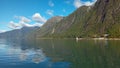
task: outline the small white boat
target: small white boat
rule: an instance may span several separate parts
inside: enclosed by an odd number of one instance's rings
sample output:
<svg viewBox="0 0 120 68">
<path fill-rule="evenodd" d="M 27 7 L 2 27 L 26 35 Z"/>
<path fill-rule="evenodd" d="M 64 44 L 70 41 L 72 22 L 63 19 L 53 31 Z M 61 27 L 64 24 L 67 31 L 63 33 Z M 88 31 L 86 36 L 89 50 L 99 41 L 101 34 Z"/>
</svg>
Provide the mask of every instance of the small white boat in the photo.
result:
<svg viewBox="0 0 120 68">
<path fill-rule="evenodd" d="M 78 36 L 77 38 L 76 36 L 76 40 L 79 40 Z"/>
</svg>

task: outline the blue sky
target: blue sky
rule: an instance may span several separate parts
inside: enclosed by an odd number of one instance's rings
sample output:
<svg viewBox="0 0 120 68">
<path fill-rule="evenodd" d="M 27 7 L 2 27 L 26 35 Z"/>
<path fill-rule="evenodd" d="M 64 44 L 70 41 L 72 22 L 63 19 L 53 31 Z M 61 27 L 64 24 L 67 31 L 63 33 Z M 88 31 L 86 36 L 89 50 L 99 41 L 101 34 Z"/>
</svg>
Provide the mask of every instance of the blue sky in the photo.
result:
<svg viewBox="0 0 120 68">
<path fill-rule="evenodd" d="M 30 26 L 28 27 L 38 26 L 38 25 L 40 26 L 44 24 L 48 19 L 54 16 L 66 16 L 73 12 L 74 11 L 78 8 L 83 5 L 89 6 L 93 4 L 97 0 L 0 0 L 0 32 L 16 29 L 18 29 L 24 26 Z"/>
</svg>

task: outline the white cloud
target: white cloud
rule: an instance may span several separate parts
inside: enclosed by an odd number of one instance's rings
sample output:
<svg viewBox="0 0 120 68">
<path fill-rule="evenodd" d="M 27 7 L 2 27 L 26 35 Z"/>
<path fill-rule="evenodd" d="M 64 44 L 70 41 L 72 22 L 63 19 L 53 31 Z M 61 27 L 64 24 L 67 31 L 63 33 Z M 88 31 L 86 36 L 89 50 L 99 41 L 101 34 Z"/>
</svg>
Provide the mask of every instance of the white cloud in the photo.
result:
<svg viewBox="0 0 120 68">
<path fill-rule="evenodd" d="M 19 22 L 18 23 L 14 23 L 12 20 L 12 24 L 15 24 L 13 25 L 17 24 L 19 28 L 22 27 L 26 26 L 30 26 L 30 24 L 27 24 L 31 22 L 31 20 L 26 17 L 22 16 L 15 16 L 15 19 L 19 19 Z M 16 28 L 16 27 L 15 26 L 15 28 Z"/>
<path fill-rule="evenodd" d="M 9 28 L 14 29 L 19 29 L 26 26 L 27 27 L 32 26 L 29 24 L 27 24 L 31 22 L 31 20 L 23 16 L 15 16 L 16 19 L 19 19 L 19 22 L 17 23 L 13 22 L 15 21 L 10 21 L 10 22 L 8 26 Z"/>
<path fill-rule="evenodd" d="M 11 21 L 8 26 L 10 29 L 19 29 L 23 27 L 33 27 L 38 26 L 40 27 L 44 24 L 40 23 L 37 23 L 31 24 L 20 21 L 18 22 L 20 23 L 16 23 L 12 21 Z"/>
<path fill-rule="evenodd" d="M 19 19 L 19 20 L 24 22 L 27 23 L 31 22 L 31 20 L 23 16 L 15 16 L 15 19 Z"/>
<path fill-rule="evenodd" d="M 74 5 L 77 9 L 78 8 L 81 6 L 82 6 L 82 4 L 80 0 L 74 0 Z"/>
<path fill-rule="evenodd" d="M 42 26 L 43 23 L 36 23 L 32 24 L 26 23 L 22 21 L 20 21 L 19 24 L 21 27 L 31 27 L 40 26 L 38 27 Z"/>
<path fill-rule="evenodd" d="M 30 27 L 35 27 L 36 26 L 40 27 L 44 24 L 40 23 L 36 23 L 32 24 L 24 23 L 20 23 L 21 26 Z"/>
<path fill-rule="evenodd" d="M 6 30 L 0 30 L 0 33 L 6 32 Z"/>
<path fill-rule="evenodd" d="M 22 27 L 30 27 L 31 25 L 22 21 L 19 21 L 19 25 Z"/>
<path fill-rule="evenodd" d="M 52 10 L 47 10 L 46 13 L 51 16 L 55 15 L 53 13 L 55 12 Z"/>
<path fill-rule="evenodd" d="M 38 23 L 42 23 L 46 22 L 46 19 L 39 14 L 41 13 L 35 13 L 32 17 L 33 20 Z"/>
<path fill-rule="evenodd" d="M 53 5 L 55 4 L 51 1 L 49 1 L 48 5 L 51 7 L 55 6 Z"/>
<path fill-rule="evenodd" d="M 20 20 L 26 23 L 32 22 L 31 21 L 31 20 L 23 16 L 20 16 Z"/>
<path fill-rule="evenodd" d="M 19 29 L 23 27 L 30 27 L 39 26 L 39 27 L 43 25 L 44 21 L 45 23 L 46 21 L 47 20 L 38 13 L 36 13 L 32 16 L 32 20 L 29 19 L 29 18 L 22 16 L 15 16 L 15 20 L 16 19 L 20 20 L 18 22 L 10 21 L 8 27 L 12 29 Z M 29 22 L 32 22 L 34 21 L 36 22 L 32 24 Z"/>
<path fill-rule="evenodd" d="M 36 23 L 34 24 L 32 25 L 34 26 L 38 26 L 40 27 L 44 24 L 40 23 Z"/>
<path fill-rule="evenodd" d="M 74 0 L 74 5 L 77 9 L 78 8 L 84 5 L 87 6 L 91 6 L 98 0 L 86 1 L 78 0 Z"/>
<path fill-rule="evenodd" d="M 12 29 L 19 29 L 20 25 L 19 24 L 12 21 L 10 21 L 8 27 Z"/>
</svg>

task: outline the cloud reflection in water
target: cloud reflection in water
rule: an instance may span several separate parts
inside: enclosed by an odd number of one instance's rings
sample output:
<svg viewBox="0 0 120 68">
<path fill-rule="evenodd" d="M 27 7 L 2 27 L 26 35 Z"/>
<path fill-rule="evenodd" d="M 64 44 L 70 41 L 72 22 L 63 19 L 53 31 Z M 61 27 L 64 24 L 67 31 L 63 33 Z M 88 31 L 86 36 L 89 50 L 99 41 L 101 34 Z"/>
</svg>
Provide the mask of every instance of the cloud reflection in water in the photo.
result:
<svg viewBox="0 0 120 68">
<path fill-rule="evenodd" d="M 15 46 L 14 47 L 12 46 L 13 47 L 9 46 L 5 45 L 7 46 L 2 47 L 5 51 L 5 53 L 6 53 L 10 56 L 14 56 L 20 60 L 21 61 L 32 61 L 32 62 L 37 64 L 46 60 L 46 56 L 45 55 L 41 49 L 36 49 L 30 48 L 32 49 L 26 49 L 22 50 L 21 47 Z M 7 50 L 5 50 L 5 49 L 6 49 Z"/>
</svg>

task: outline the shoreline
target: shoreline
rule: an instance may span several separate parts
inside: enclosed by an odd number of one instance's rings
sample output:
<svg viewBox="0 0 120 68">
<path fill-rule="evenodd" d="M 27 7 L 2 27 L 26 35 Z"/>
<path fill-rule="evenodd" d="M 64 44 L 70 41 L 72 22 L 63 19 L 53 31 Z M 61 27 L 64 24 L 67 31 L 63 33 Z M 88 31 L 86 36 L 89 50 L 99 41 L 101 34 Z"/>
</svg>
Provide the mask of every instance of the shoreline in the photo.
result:
<svg viewBox="0 0 120 68">
<path fill-rule="evenodd" d="M 80 38 L 76 37 L 78 38 L 35 38 L 38 39 L 69 39 L 82 40 L 120 40 L 120 38 L 106 38 L 102 37 L 98 38 Z"/>
<path fill-rule="evenodd" d="M 76 38 L 76 40 L 120 40 L 120 38 Z"/>
</svg>

